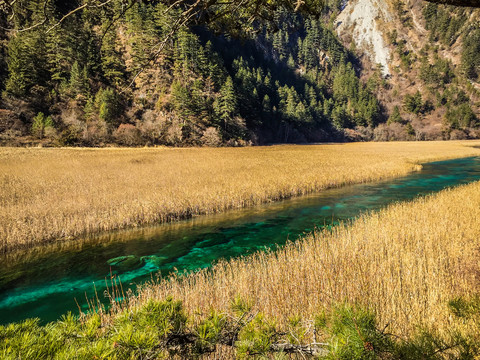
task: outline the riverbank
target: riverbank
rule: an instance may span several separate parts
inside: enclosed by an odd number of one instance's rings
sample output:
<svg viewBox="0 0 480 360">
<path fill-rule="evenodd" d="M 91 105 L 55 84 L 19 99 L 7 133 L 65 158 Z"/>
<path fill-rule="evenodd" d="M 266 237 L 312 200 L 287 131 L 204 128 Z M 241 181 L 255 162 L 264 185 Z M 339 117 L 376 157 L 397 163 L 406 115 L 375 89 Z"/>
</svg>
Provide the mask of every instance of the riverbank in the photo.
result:
<svg viewBox="0 0 480 360">
<path fill-rule="evenodd" d="M 100 232 L 182 219 L 197 215 L 208 214 L 255 205 L 355 183 L 375 181 L 404 175 L 418 168 L 419 163 L 443 159 L 479 155 L 478 141 L 453 142 L 397 143 L 367 143 L 208 149 L 204 148 L 86 149 L 38 149 L 0 148 L 0 209 L 3 215 L 0 221 L 0 251 L 4 252 Z"/>
<path fill-rule="evenodd" d="M 355 221 L 339 225 L 330 230 L 317 232 L 273 252 L 259 252 L 247 257 L 221 262 L 213 267 L 185 276 L 172 275 L 168 278 L 142 287 L 139 296 L 130 299 L 130 306 L 139 306 L 152 299 L 163 299 L 170 296 L 182 301 L 189 316 L 208 313 L 212 308 L 223 314 L 232 315 L 231 302 L 238 297 L 249 301 L 254 311 L 263 313 L 267 318 L 274 319 L 279 327 L 285 329 L 294 315 L 302 319 L 313 319 L 319 312 L 331 310 L 332 306 L 341 303 L 358 304 L 376 312 L 380 329 L 388 325 L 388 332 L 403 336 L 410 336 L 418 330 L 418 326 L 430 327 L 443 334 L 455 328 L 456 322 L 448 308 L 448 302 L 459 297 L 470 298 L 478 293 L 479 289 L 480 183 L 471 184 L 451 189 L 410 202 L 394 204 L 380 211 L 362 215 Z"/>
<path fill-rule="evenodd" d="M 287 349 L 307 359 L 312 350 L 326 358 L 413 359 L 455 359 L 476 358 L 480 352 L 480 317 L 478 243 L 480 236 L 480 182 L 451 189 L 410 202 L 394 204 L 377 212 L 365 213 L 355 220 L 311 235 L 272 252 L 259 252 L 243 258 L 221 262 L 208 269 L 182 276 L 174 275 L 162 280 L 143 285 L 136 296 L 130 294 L 125 301 L 115 301 L 125 296 L 117 279 L 113 278 L 109 293 L 113 301 L 111 310 L 76 319 L 70 314 L 60 320 L 42 327 L 32 320 L 0 328 L 0 354 L 14 359 L 39 353 L 44 357 L 110 357 L 127 358 L 147 357 L 219 359 L 250 358 L 254 354 L 274 357 L 272 353 Z"/>
</svg>

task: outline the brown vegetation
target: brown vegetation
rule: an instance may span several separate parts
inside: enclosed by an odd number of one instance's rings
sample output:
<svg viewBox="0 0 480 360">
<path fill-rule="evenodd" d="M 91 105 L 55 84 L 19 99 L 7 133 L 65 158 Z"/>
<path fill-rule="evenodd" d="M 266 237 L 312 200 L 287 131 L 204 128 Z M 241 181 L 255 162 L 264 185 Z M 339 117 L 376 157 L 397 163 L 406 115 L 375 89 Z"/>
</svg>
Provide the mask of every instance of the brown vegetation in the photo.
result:
<svg viewBox="0 0 480 360">
<path fill-rule="evenodd" d="M 161 299 L 170 295 L 182 301 L 190 315 L 206 313 L 212 308 L 229 315 L 232 299 L 240 297 L 251 302 L 254 310 L 264 313 L 267 318 L 275 318 L 279 327 L 287 327 L 290 318 L 297 316 L 304 320 L 311 319 L 323 310 L 329 311 L 332 305 L 344 302 L 360 304 L 374 310 L 382 328 L 388 324 L 388 332 L 406 336 L 412 335 L 418 325 L 433 327 L 441 333 L 452 329 L 453 319 L 447 308 L 448 301 L 459 296 L 467 297 L 478 292 L 479 277 L 478 242 L 480 235 L 480 183 L 475 183 L 407 203 L 396 204 L 377 213 L 361 215 L 353 224 L 346 224 L 308 236 L 302 240 L 270 253 L 261 252 L 241 259 L 220 262 L 210 270 L 204 270 L 184 277 L 174 276 L 143 287 L 138 297 L 132 299 L 131 305 L 138 305 L 150 299 Z"/>
<path fill-rule="evenodd" d="M 371 143 L 307 146 L 275 146 L 271 147 L 203 149 L 199 148 L 183 149 L 152 148 L 148 149 L 76 149 L 0 148 L 0 248 L 3 252 L 22 247 L 98 232 L 175 220 L 202 214 L 208 214 L 305 194 L 347 184 L 371 181 L 403 175 L 416 169 L 419 162 L 479 154 L 479 150 L 472 147 L 476 142 L 432 143 Z"/>
</svg>

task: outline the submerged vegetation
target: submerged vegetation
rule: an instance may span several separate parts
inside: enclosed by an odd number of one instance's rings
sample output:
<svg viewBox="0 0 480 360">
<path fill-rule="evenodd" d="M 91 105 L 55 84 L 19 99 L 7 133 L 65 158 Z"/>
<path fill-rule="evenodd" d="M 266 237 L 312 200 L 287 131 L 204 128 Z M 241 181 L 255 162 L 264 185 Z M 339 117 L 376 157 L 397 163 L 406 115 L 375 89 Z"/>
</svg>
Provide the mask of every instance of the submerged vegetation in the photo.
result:
<svg viewBox="0 0 480 360">
<path fill-rule="evenodd" d="M 205 358 L 289 358 L 289 354 L 302 358 L 351 359 L 475 359 L 480 350 L 480 302 L 478 296 L 478 239 L 480 235 L 480 183 L 474 183 L 406 203 L 395 204 L 377 213 L 364 214 L 353 222 L 312 234 L 304 239 L 268 253 L 258 253 L 243 258 L 226 261 L 192 274 L 171 277 L 141 286 L 137 294 L 118 300 L 120 293 L 112 292 L 110 311 L 99 307 L 96 312 L 76 318 L 69 313 L 58 321 L 41 327 L 36 319 L 0 327 L 0 355 L 6 359 L 28 359 L 109 358 L 114 359 Z"/>
<path fill-rule="evenodd" d="M 202 214 L 214 213 L 296 196 L 348 184 L 372 181 L 403 175 L 416 169 L 419 162 L 476 155 L 480 152 L 471 146 L 477 144 L 460 142 L 432 143 L 391 143 L 297 146 L 281 146 L 235 149 L 24 149 L 6 148 L 0 149 L 0 212 L 0 247 L 3 252 L 53 241 L 77 237 L 98 232 L 175 220 Z"/>
</svg>

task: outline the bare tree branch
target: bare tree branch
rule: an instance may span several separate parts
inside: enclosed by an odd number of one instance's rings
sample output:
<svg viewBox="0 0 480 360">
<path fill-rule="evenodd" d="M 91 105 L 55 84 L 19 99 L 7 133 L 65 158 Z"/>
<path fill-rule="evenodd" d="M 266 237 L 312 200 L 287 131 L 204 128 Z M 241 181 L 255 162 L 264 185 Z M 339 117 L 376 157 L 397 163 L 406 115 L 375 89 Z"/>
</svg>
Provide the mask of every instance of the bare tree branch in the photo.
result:
<svg viewBox="0 0 480 360">
<path fill-rule="evenodd" d="M 114 0 L 105 0 L 107 1 L 101 3 L 97 5 L 93 5 L 89 3 L 88 2 L 74 9 L 65 15 L 57 22 L 46 31 L 47 33 L 49 32 L 60 25 L 69 17 L 75 13 L 85 8 L 100 8 L 106 5 L 112 1 Z"/>
</svg>

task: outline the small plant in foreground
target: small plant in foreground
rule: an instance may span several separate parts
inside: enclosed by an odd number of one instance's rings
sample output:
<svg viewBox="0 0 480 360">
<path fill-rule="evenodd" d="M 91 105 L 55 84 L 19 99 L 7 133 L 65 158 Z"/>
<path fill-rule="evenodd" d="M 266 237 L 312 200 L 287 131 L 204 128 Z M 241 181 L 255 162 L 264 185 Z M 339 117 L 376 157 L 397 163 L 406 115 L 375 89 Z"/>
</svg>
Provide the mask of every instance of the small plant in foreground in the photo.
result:
<svg viewBox="0 0 480 360">
<path fill-rule="evenodd" d="M 330 312 L 320 314 L 315 320 L 315 326 L 317 330 L 326 334 L 329 353 L 323 358 L 328 359 L 377 359 L 382 353 L 389 352 L 393 349 L 393 344 L 390 338 L 377 328 L 375 316 L 372 312 L 358 307 L 354 307 L 347 305 L 337 305 Z"/>
</svg>

